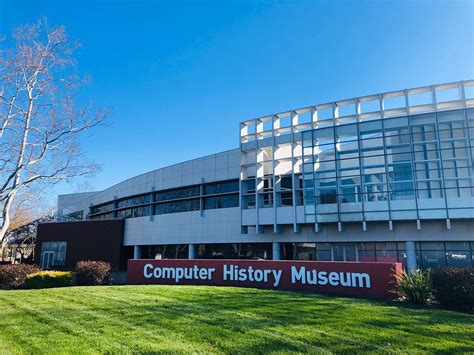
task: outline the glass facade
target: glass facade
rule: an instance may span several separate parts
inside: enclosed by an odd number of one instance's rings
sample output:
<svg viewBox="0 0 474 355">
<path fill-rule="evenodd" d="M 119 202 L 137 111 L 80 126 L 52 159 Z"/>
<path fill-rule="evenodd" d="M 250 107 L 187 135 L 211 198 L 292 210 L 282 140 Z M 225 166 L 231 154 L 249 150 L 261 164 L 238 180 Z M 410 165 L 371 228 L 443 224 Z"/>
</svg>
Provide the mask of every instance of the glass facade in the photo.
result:
<svg viewBox="0 0 474 355">
<path fill-rule="evenodd" d="M 420 242 L 416 244 L 417 254 L 417 262 L 419 266 L 424 269 L 448 266 L 449 267 L 474 267 L 474 242 L 465 242 Z"/>
<path fill-rule="evenodd" d="M 155 195 L 155 201 L 160 201 L 174 200 L 200 196 L 200 187 L 198 186 L 191 186 L 193 187 L 188 187 L 168 190 L 164 191 L 157 192 Z"/>
<path fill-rule="evenodd" d="M 224 243 L 222 244 L 201 244 L 197 245 L 197 255 L 199 259 L 272 259 L 272 243 L 230 243 L 228 244 Z"/>
<path fill-rule="evenodd" d="M 406 268 L 406 253 L 405 242 L 369 242 L 347 243 L 281 243 L 281 260 L 321 261 L 366 262 L 400 262 Z M 418 267 L 425 269 L 448 266 L 453 267 L 474 267 L 474 242 L 417 242 L 416 246 L 417 260 Z M 217 243 L 215 244 L 196 244 L 197 259 L 272 259 L 272 243 Z M 188 259 L 188 244 L 172 244 L 170 245 L 150 245 L 141 247 L 141 258 L 160 259 Z"/>
<path fill-rule="evenodd" d="M 385 242 L 366 242 L 362 243 L 282 243 L 282 258 L 289 260 L 339 261 L 368 262 L 400 262 L 405 265 L 406 261 L 405 243 Z"/>
<path fill-rule="evenodd" d="M 196 255 L 198 259 L 263 259 L 272 260 L 272 243 L 217 243 L 215 244 L 196 244 Z M 171 244 L 169 245 L 147 245 L 141 247 L 141 258 L 146 259 L 188 259 L 188 244 Z"/>
<path fill-rule="evenodd" d="M 68 213 L 62 216 L 61 220 L 64 221 L 79 221 L 83 219 L 83 210 L 78 211 L 69 213 Z"/>
<path fill-rule="evenodd" d="M 241 206 L 239 227 L 237 214 L 229 213 L 229 224 L 216 220 L 214 226 L 197 226 L 206 238 L 197 240 L 229 241 L 240 234 L 252 234 L 251 238 L 238 240 L 264 241 L 268 243 L 251 243 L 195 244 L 198 258 L 253 258 L 272 259 L 272 241 L 280 243 L 282 259 L 358 262 L 407 262 L 406 243 L 393 241 L 410 238 L 416 247 L 417 265 L 423 268 L 446 266 L 473 266 L 473 241 L 438 241 L 449 235 L 453 238 L 471 240 L 468 230 L 474 216 L 474 95 L 467 97 L 466 86 L 473 94 L 474 80 L 385 93 L 302 108 L 242 122 L 240 126 L 240 179 L 199 184 L 129 196 L 90 207 L 90 219 L 127 218 L 195 211 L 202 211 Z M 173 244 L 166 246 L 146 246 L 141 253 L 151 258 L 187 258 L 187 244 Z M 192 226 L 183 228 L 181 242 L 195 242 L 197 234 Z M 446 89 L 453 90 L 459 96 L 448 102 L 440 101 L 439 93 Z M 359 242 L 368 238 L 366 233 L 377 233 L 381 227 L 383 232 L 373 237 L 392 241 Z M 429 98 L 428 102 L 419 105 L 412 98 L 420 93 Z M 322 240 L 326 242 L 298 242 L 298 232 L 303 236 L 300 240 Z M 324 238 L 312 238 L 322 231 L 327 233 Z M 342 239 L 334 238 L 341 232 Z M 140 235 L 133 242 L 140 242 Z"/>
<path fill-rule="evenodd" d="M 238 207 L 239 205 L 239 198 L 238 194 L 232 194 L 228 195 L 219 196 L 211 197 L 206 197 L 204 200 L 204 209 L 212 209 L 223 208 Z"/>
<path fill-rule="evenodd" d="M 95 214 L 104 213 L 111 211 L 114 209 L 114 206 L 112 202 L 108 202 L 108 203 L 95 206 L 91 207 L 91 214 Z"/>
<path fill-rule="evenodd" d="M 337 119 L 311 124 L 298 124 L 298 112 L 289 113 L 293 123 L 290 130 L 281 130 L 281 115 L 272 116 L 273 128 L 270 135 L 274 135 L 273 141 L 256 135 L 259 144 L 241 143 L 241 209 L 270 208 L 305 204 L 305 223 L 326 223 L 368 221 L 472 218 L 472 211 L 474 207 L 474 172 L 473 168 L 474 142 L 474 109 L 457 109 L 447 111 L 358 120 L 353 116 L 341 123 Z M 282 138 L 283 133 L 291 137 L 291 142 Z M 258 127 L 263 118 L 253 123 Z M 245 139 L 254 136 L 247 134 Z"/>
<path fill-rule="evenodd" d="M 305 186 L 305 201 L 307 206 L 314 203 L 314 208 L 306 208 L 308 220 L 318 222 L 329 222 L 394 219 L 433 219 L 462 217 L 464 208 L 466 217 L 473 207 L 473 190 L 472 146 L 469 137 L 469 126 L 472 122 L 464 109 L 447 112 L 426 114 L 345 125 L 303 132 L 302 136 Z"/>
<path fill-rule="evenodd" d="M 188 259 L 188 244 L 170 244 L 168 245 L 150 245 L 141 247 L 141 258 L 146 259 Z"/>
<path fill-rule="evenodd" d="M 147 195 L 142 195 L 130 198 L 122 199 L 118 200 L 117 204 L 117 208 L 125 208 L 140 205 L 150 204 L 150 194 L 145 194 Z"/>
<path fill-rule="evenodd" d="M 233 180 L 229 181 L 219 182 L 207 184 L 204 187 L 204 191 L 205 195 L 210 195 L 226 193 L 234 192 L 238 192 L 239 190 L 239 181 L 237 180 Z"/>
<path fill-rule="evenodd" d="M 184 212 L 195 211 L 200 210 L 200 199 L 186 199 L 184 200 L 178 200 L 170 202 L 166 202 L 155 205 L 154 210 L 154 215 L 173 213 Z"/>
<path fill-rule="evenodd" d="M 328 261 L 349 261 L 372 262 L 400 262 L 406 268 L 406 247 L 405 242 L 360 242 L 358 243 L 282 243 L 282 259 L 289 260 Z M 442 267 L 446 266 L 453 267 L 474 267 L 474 242 L 416 242 L 417 261 L 418 267 L 425 269 Z"/>
<path fill-rule="evenodd" d="M 201 210 L 238 207 L 239 205 L 239 183 L 237 179 L 232 180 L 222 181 L 154 192 L 123 198 L 110 202 L 96 206 L 92 206 L 88 217 L 95 220 L 119 218 L 132 218 L 146 216 L 153 214 L 157 215 Z"/>
<path fill-rule="evenodd" d="M 119 218 L 132 218 L 136 217 L 149 216 L 150 214 L 150 206 L 144 206 L 142 207 L 137 207 L 118 210 L 116 213 L 116 217 Z"/>
</svg>

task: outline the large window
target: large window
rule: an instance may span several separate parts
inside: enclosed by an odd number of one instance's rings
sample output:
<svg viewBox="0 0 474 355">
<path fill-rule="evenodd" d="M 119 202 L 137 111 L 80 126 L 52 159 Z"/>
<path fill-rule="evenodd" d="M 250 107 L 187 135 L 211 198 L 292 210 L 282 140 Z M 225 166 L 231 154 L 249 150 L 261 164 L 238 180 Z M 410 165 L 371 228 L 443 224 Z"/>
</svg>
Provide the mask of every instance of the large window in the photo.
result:
<svg viewBox="0 0 474 355">
<path fill-rule="evenodd" d="M 291 175 L 289 176 L 279 176 L 276 178 L 277 190 L 277 206 L 291 206 L 293 205 L 292 188 L 292 177 Z"/>
<path fill-rule="evenodd" d="M 448 266 L 453 267 L 470 267 L 474 266 L 473 252 L 474 242 L 419 242 L 417 245 L 417 250 L 419 266 L 424 269 Z"/>
<path fill-rule="evenodd" d="M 288 260 L 305 260 L 328 261 L 379 262 L 401 262 L 405 267 L 406 261 L 405 242 L 365 242 L 363 243 L 282 243 L 282 258 Z"/>
<path fill-rule="evenodd" d="M 348 243 L 324 243 L 306 242 L 304 243 L 281 243 L 281 260 L 328 261 L 359 262 L 400 262 L 406 268 L 406 242 L 370 242 Z M 418 267 L 425 269 L 447 266 L 458 267 L 474 267 L 474 242 L 416 242 Z M 197 257 L 201 259 L 272 259 L 272 243 L 223 243 L 219 244 L 196 244 Z M 188 244 L 173 244 L 171 245 L 150 245 L 141 247 L 141 258 L 165 259 L 188 258 Z M 44 250 L 57 252 L 58 247 L 47 244 L 47 249 L 42 248 L 42 261 Z M 64 242 L 51 242 L 55 243 L 66 243 Z"/>
<path fill-rule="evenodd" d="M 130 198 L 124 199 L 118 201 L 117 206 L 119 208 L 124 208 L 139 205 L 148 204 L 150 201 L 150 194 L 144 194 L 146 195 L 142 195 Z"/>
<path fill-rule="evenodd" d="M 156 193 L 155 197 L 155 201 L 162 201 L 180 199 L 199 196 L 200 194 L 200 187 L 198 186 L 193 186 L 191 187 L 181 188 L 177 189 L 162 191 Z"/>
<path fill-rule="evenodd" d="M 132 218 L 136 217 L 149 216 L 150 214 L 150 206 L 146 206 L 142 207 L 138 207 L 125 209 L 117 211 L 117 218 Z"/>
<path fill-rule="evenodd" d="M 214 183 L 206 184 L 204 187 L 204 195 L 219 194 L 231 192 L 238 192 L 239 190 L 239 180 L 233 180 L 231 181 L 218 182 Z"/>
<path fill-rule="evenodd" d="M 188 200 L 180 200 L 169 202 L 160 203 L 155 206 L 154 213 L 158 215 L 163 214 L 176 213 L 183 212 L 196 211 L 200 209 L 200 203 L 199 199 L 192 199 Z"/>
<path fill-rule="evenodd" d="M 235 180 L 204 184 L 204 195 L 214 195 L 211 197 L 204 197 L 204 209 L 211 209 L 230 208 L 239 206 L 239 180 Z"/>
<path fill-rule="evenodd" d="M 96 206 L 94 206 L 91 208 L 91 212 L 92 214 L 101 213 L 112 211 L 114 207 L 112 202 L 110 202 L 108 203 Z"/>
<path fill-rule="evenodd" d="M 68 221 L 81 221 L 83 218 L 83 210 L 79 210 L 81 211 L 78 211 L 66 214 L 62 217 L 63 220 Z"/>
<path fill-rule="evenodd" d="M 141 253 L 140 257 L 143 259 L 188 259 L 188 244 L 171 244 L 169 245 L 150 245 L 141 247 Z"/>
<path fill-rule="evenodd" d="M 197 255 L 199 259 L 272 259 L 272 247 L 271 243 L 236 243 L 228 244 L 222 243 L 224 244 L 202 244 L 197 246 Z"/>
<path fill-rule="evenodd" d="M 421 218 L 464 218 L 470 215 L 464 211 L 472 209 L 472 199 L 474 195 L 473 162 L 474 123 L 472 111 L 461 110 L 380 119 L 368 122 L 345 124 L 339 126 L 319 128 L 295 136 L 302 152 L 302 175 L 304 179 L 304 204 L 309 208 L 304 209 L 309 221 L 334 222 L 339 221 Z M 282 196 L 277 194 L 279 205 L 283 204 Z M 362 212 L 355 216 L 356 210 Z"/>
<path fill-rule="evenodd" d="M 242 208 L 245 209 L 252 209 L 256 207 L 256 183 L 255 178 L 252 179 L 242 180 Z"/>
<path fill-rule="evenodd" d="M 228 194 L 230 195 L 226 195 L 210 197 L 205 198 L 204 203 L 204 209 L 212 209 L 227 208 L 238 207 L 239 205 L 239 195 L 237 194 Z"/>
<path fill-rule="evenodd" d="M 114 217 L 112 212 L 108 212 L 110 213 L 105 213 L 96 215 L 91 217 L 88 217 L 94 220 L 106 220 L 113 219 Z"/>
<path fill-rule="evenodd" d="M 444 242 L 419 242 L 419 249 L 421 265 L 419 265 L 425 269 L 441 267 L 446 266 L 446 258 L 444 246 Z"/>
<path fill-rule="evenodd" d="M 65 266 L 66 257 L 67 241 L 48 241 L 46 242 L 42 242 L 41 251 L 41 255 L 40 264 L 42 268 L 63 267 Z"/>
<path fill-rule="evenodd" d="M 88 217 L 95 220 L 120 218 L 122 219 L 148 216 L 152 214 L 164 214 L 195 211 L 202 209 L 211 209 L 239 207 L 239 179 L 230 180 L 190 186 L 137 195 L 112 201 L 91 207 Z"/>
<path fill-rule="evenodd" d="M 471 257 L 470 242 L 445 242 L 446 256 L 446 260 L 447 266 L 454 267 L 472 267 L 471 261 Z"/>
</svg>

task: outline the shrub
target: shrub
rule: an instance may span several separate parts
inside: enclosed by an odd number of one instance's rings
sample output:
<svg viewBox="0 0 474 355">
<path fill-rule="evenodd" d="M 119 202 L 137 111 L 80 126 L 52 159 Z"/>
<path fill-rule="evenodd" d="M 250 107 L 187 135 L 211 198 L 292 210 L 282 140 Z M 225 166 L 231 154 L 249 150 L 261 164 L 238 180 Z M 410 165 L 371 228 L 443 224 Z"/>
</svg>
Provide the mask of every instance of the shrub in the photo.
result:
<svg viewBox="0 0 474 355">
<path fill-rule="evenodd" d="M 434 296 L 443 308 L 468 312 L 474 312 L 474 268 L 457 268 L 447 267 L 433 270 L 431 277 Z"/>
<path fill-rule="evenodd" d="M 16 289 L 24 287 L 27 275 L 38 272 L 40 270 L 37 266 L 24 264 L 11 264 L 7 265 L 0 265 L 0 289 Z"/>
<path fill-rule="evenodd" d="M 429 302 L 431 295 L 430 270 L 424 272 L 418 269 L 410 272 L 404 271 L 401 275 L 396 286 L 396 290 L 400 297 L 404 298 L 411 303 L 418 304 L 426 304 Z"/>
<path fill-rule="evenodd" d="M 79 285 L 102 285 L 109 284 L 110 280 L 110 271 L 111 267 L 109 263 L 101 261 L 79 261 L 76 266 L 76 283 Z"/>
<path fill-rule="evenodd" d="M 33 274 L 27 275 L 25 284 L 26 288 L 34 289 L 45 288 L 62 287 L 71 286 L 72 282 L 72 273 L 64 271 L 41 271 Z"/>
</svg>

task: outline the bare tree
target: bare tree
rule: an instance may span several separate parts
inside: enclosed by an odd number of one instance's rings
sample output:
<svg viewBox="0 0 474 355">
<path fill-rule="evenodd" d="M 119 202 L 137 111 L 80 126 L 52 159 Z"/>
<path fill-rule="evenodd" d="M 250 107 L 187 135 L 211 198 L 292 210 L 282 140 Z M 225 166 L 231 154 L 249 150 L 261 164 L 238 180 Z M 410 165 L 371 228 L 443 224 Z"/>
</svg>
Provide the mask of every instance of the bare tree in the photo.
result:
<svg viewBox="0 0 474 355">
<path fill-rule="evenodd" d="M 21 260 L 28 258 L 34 257 L 34 248 L 36 240 L 37 230 L 38 223 L 45 222 L 52 219 L 51 211 L 53 210 L 53 206 L 49 205 L 41 195 L 42 192 L 35 188 L 32 192 L 30 185 L 16 196 L 15 201 L 12 206 L 10 212 L 11 217 L 9 227 L 3 239 L 0 243 L 0 262 L 4 260 L 4 256 L 8 254 L 8 250 L 12 250 L 13 258 L 19 256 Z"/>
<path fill-rule="evenodd" d="M 30 209 L 26 204 L 25 200 L 15 201 L 16 206 L 12 207 L 10 213 L 12 217 L 10 219 L 9 227 L 7 231 L 10 231 L 27 224 L 42 216 L 40 216 L 35 214 L 33 209 Z"/>
<path fill-rule="evenodd" d="M 26 188 L 40 184 L 52 184 L 78 176 L 91 175 L 99 167 L 85 158 L 80 148 L 80 136 L 92 128 L 102 124 L 107 115 L 107 110 L 93 110 L 91 104 L 78 105 L 77 93 L 86 81 L 76 73 L 74 57 L 78 44 L 67 36 L 63 27 L 50 28 L 45 18 L 35 24 L 22 26 L 12 31 L 12 48 L 0 49 L 0 242 L 4 238 L 11 221 L 11 209 L 17 195 Z"/>
<path fill-rule="evenodd" d="M 79 183 L 76 183 L 74 190 L 73 188 L 74 193 L 81 193 L 88 192 L 92 192 L 96 189 L 95 188 L 88 179 L 83 181 Z"/>
</svg>

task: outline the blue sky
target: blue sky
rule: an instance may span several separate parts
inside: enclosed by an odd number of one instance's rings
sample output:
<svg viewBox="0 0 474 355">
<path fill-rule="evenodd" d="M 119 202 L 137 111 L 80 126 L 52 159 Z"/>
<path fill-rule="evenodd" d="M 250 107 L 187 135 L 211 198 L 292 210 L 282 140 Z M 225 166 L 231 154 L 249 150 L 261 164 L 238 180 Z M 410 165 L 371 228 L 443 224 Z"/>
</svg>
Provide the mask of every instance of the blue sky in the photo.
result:
<svg viewBox="0 0 474 355">
<path fill-rule="evenodd" d="M 93 81 L 83 92 L 100 106 L 113 107 L 112 127 L 92 134 L 84 140 L 85 149 L 90 156 L 103 164 L 103 171 L 90 181 L 96 189 L 103 189 L 127 178 L 164 166 L 216 152 L 238 147 L 239 122 L 245 120 L 298 107 L 386 91 L 474 78 L 474 4 L 470 1 L 234 1 L 100 1 L 0 0 L 0 33 L 9 33 L 12 27 L 46 16 L 51 25 L 64 25 L 68 33 L 82 42 L 82 47 L 77 56 L 80 72 L 93 76 Z M 57 186 L 55 193 L 65 193 L 74 191 L 74 184 Z"/>
</svg>

